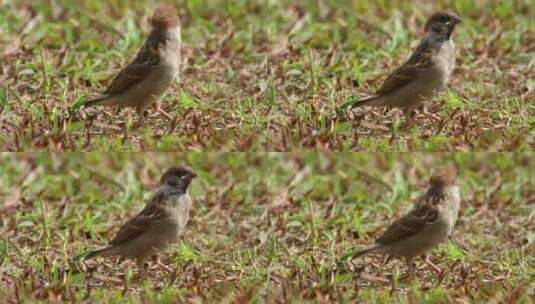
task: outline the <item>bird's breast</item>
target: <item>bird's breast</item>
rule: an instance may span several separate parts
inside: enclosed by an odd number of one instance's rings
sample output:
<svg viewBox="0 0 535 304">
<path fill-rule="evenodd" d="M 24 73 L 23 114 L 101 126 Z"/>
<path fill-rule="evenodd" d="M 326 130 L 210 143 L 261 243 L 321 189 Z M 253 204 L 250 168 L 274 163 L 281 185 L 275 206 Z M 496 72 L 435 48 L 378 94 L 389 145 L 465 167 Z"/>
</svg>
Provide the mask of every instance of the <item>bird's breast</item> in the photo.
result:
<svg viewBox="0 0 535 304">
<path fill-rule="evenodd" d="M 174 79 L 176 73 L 173 67 L 162 65 L 157 67 L 152 71 L 150 76 L 145 80 L 144 86 L 147 90 L 146 95 L 150 95 L 158 98 L 163 95 L 163 94 L 169 87 Z"/>
<path fill-rule="evenodd" d="M 185 193 L 187 194 L 173 195 L 168 198 L 169 212 L 171 214 L 171 221 L 173 225 L 175 225 L 178 233 L 184 229 L 187 224 L 189 220 L 189 216 L 192 203 L 189 194 Z"/>
<path fill-rule="evenodd" d="M 433 60 L 435 73 L 436 72 L 441 79 L 445 85 L 447 83 L 454 69 L 455 65 L 455 46 L 452 40 L 449 40 L 441 44 L 441 46 Z"/>
</svg>

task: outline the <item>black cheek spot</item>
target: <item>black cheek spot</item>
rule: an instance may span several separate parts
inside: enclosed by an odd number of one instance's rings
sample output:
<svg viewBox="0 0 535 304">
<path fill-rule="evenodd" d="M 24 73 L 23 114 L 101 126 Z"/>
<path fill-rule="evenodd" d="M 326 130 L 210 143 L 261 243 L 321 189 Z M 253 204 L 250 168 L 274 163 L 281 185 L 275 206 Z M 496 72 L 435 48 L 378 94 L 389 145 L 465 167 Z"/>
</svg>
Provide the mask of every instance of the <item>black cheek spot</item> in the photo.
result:
<svg viewBox="0 0 535 304">
<path fill-rule="evenodd" d="M 438 33 L 436 34 L 441 34 L 445 32 L 446 32 L 446 27 L 445 27 L 441 25 L 436 25 L 432 27 L 433 32 Z"/>
</svg>

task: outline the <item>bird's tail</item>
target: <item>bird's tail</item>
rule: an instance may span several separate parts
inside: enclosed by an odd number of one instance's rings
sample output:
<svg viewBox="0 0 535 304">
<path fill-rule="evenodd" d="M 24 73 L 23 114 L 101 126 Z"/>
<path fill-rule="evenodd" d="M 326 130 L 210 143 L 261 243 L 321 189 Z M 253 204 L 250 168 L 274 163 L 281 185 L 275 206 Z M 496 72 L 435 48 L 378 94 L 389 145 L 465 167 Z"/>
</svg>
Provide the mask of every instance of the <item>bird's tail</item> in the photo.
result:
<svg viewBox="0 0 535 304">
<path fill-rule="evenodd" d="M 347 102 L 341 105 L 340 109 L 345 112 L 347 110 L 355 107 L 370 106 L 379 106 L 384 105 L 384 103 L 383 99 L 379 96 L 373 96 L 368 98 L 357 100 L 354 99 Z"/>
<path fill-rule="evenodd" d="M 89 107 L 101 105 L 105 105 L 110 103 L 110 100 L 109 96 L 102 96 L 86 101 L 83 105 L 83 107 Z"/>
<path fill-rule="evenodd" d="M 376 245 L 371 246 L 365 249 L 355 252 L 353 256 L 351 257 L 358 257 L 371 253 L 375 252 L 379 247 L 380 246 L 376 244 Z"/>
<path fill-rule="evenodd" d="M 365 249 L 359 250 L 354 250 L 348 253 L 341 258 L 339 260 L 337 264 L 338 266 L 342 265 L 348 260 L 352 258 L 358 257 L 371 253 L 376 252 L 380 247 L 380 245 L 376 244 L 374 245 L 369 247 Z"/>
<path fill-rule="evenodd" d="M 106 247 L 104 248 L 103 248 L 93 251 L 86 255 L 84 259 L 86 260 L 94 258 L 100 256 L 104 257 L 109 256 L 114 254 L 114 248 L 112 247 Z"/>
</svg>

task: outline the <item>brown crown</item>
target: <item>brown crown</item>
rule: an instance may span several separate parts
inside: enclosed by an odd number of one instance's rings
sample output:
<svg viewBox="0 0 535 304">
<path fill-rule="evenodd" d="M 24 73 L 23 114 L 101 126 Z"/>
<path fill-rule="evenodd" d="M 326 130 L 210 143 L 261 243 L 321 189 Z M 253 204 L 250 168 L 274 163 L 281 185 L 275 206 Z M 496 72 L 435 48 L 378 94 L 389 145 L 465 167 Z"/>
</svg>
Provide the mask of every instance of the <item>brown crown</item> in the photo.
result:
<svg viewBox="0 0 535 304">
<path fill-rule="evenodd" d="M 155 11 L 153 16 L 151 20 L 151 23 L 154 28 L 167 28 L 174 27 L 179 25 L 179 20 L 176 7 L 171 5 L 163 5 L 158 7 Z"/>
<path fill-rule="evenodd" d="M 426 32 L 430 29 L 431 25 L 435 23 L 445 23 L 450 22 L 454 24 L 455 25 L 461 22 L 461 20 L 459 16 L 455 13 L 453 11 L 447 10 L 448 11 L 437 12 L 432 15 L 427 21 L 424 28 Z"/>
<path fill-rule="evenodd" d="M 440 167 L 435 171 L 433 175 L 430 179 L 430 182 L 431 186 L 439 186 L 439 187 L 455 185 L 457 182 L 458 172 L 457 168 L 453 165 L 448 165 L 446 166 Z"/>
</svg>

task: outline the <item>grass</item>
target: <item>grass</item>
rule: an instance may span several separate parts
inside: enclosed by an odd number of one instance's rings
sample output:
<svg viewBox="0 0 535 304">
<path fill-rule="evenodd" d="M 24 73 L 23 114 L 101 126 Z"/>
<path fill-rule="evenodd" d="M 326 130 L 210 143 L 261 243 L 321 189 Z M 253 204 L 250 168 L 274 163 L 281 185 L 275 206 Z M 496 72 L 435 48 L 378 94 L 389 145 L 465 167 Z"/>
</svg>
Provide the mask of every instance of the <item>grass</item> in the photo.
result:
<svg viewBox="0 0 535 304">
<path fill-rule="evenodd" d="M 0 299 L 16 302 L 161 302 L 304 302 L 429 303 L 462 302 L 487 303 L 533 303 L 535 299 L 535 236 L 533 230 L 535 198 L 535 160 L 531 153 L 415 153 L 411 154 L 373 153 L 190 153 L 40 153 L 0 155 L 0 262 Z M 406 282 L 400 278 L 406 270 L 403 263 L 392 261 L 387 265 L 377 256 L 355 259 L 335 268 L 336 261 L 347 252 L 370 244 L 384 229 L 384 225 L 405 212 L 425 189 L 427 180 L 433 168 L 447 162 L 454 162 L 461 170 L 462 207 L 459 221 L 450 240 L 436 248 L 429 257 L 445 271 L 440 275 L 435 274 L 421 260 L 417 260 L 417 277 Z M 134 263 L 117 264 L 114 259 L 81 262 L 78 257 L 90 250 L 103 245 L 112 237 L 121 223 L 141 209 L 162 172 L 174 164 L 188 164 L 201 176 L 192 185 L 191 194 L 194 201 L 192 216 L 181 242 L 163 255 L 163 261 L 176 271 L 172 275 L 153 265 L 144 280 L 136 279 L 137 269 Z M 396 283 L 393 288 L 389 282 L 392 277 Z"/>
<path fill-rule="evenodd" d="M 17 0 L 0 2 L 0 146 L 3 150 L 18 151 L 31 149 L 136 151 L 140 150 L 291 151 L 307 149 L 388 151 L 427 150 L 437 151 L 456 150 L 511 151 L 533 149 L 535 122 L 533 56 L 535 41 L 534 6 L 531 0 L 503 1 L 445 0 L 430 2 L 358 1 L 265 1 L 234 0 L 228 1 L 176 0 L 183 26 L 183 65 L 180 78 L 162 103 L 162 108 L 172 116 L 172 120 L 153 109 L 144 129 L 135 128 L 136 116 L 132 111 L 115 117 L 112 109 L 78 110 L 79 105 L 105 88 L 110 77 L 131 60 L 149 30 L 147 21 L 154 7 L 154 1 L 108 1 Z M 454 36 L 458 46 L 458 65 L 448 89 L 427 104 L 427 115 L 418 115 L 416 127 L 408 131 L 398 130 L 402 120 L 397 110 L 385 115 L 379 110 L 361 109 L 338 116 L 333 115 L 341 104 L 352 98 L 369 94 L 379 87 L 386 74 L 405 60 L 418 41 L 425 18 L 434 11 L 443 8 L 455 9 L 464 21 Z"/>
</svg>

